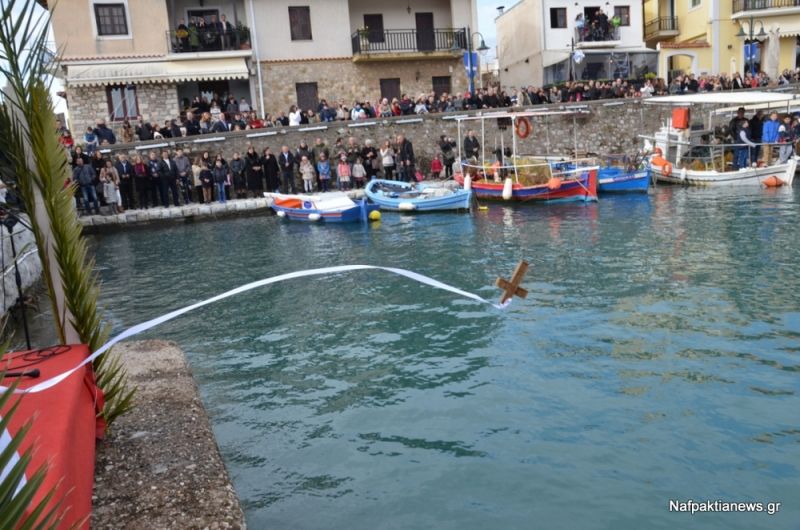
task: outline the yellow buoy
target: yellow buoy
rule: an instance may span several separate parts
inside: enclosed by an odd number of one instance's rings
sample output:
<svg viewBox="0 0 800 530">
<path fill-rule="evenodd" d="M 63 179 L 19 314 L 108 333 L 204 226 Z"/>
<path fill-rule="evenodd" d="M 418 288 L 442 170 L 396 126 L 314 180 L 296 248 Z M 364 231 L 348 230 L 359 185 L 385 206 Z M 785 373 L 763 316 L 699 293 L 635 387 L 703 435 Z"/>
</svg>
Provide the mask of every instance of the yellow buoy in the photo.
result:
<svg viewBox="0 0 800 530">
<path fill-rule="evenodd" d="M 374 210 L 369 213 L 368 217 L 370 221 L 380 221 L 381 219 L 381 212 L 377 210 Z"/>
</svg>

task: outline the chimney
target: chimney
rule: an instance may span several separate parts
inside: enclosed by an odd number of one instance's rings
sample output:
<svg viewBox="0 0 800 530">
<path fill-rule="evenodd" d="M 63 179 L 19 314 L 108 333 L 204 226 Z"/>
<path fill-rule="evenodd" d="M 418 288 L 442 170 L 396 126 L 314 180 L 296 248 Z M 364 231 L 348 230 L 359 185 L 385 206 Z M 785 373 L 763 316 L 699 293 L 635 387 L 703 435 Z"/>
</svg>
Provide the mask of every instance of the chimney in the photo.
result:
<svg viewBox="0 0 800 530">
<path fill-rule="evenodd" d="M 498 12 L 498 16 L 503 14 L 504 12 L 505 6 L 501 5 L 496 8 Z"/>
</svg>

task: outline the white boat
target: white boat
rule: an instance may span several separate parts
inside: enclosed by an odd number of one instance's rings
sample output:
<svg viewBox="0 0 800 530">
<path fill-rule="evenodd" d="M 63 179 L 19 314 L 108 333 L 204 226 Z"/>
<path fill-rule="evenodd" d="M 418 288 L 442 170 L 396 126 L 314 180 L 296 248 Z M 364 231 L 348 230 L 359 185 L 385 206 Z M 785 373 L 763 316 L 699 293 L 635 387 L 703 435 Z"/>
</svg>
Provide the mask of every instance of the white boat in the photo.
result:
<svg viewBox="0 0 800 530">
<path fill-rule="evenodd" d="M 746 109 L 767 108 L 779 112 L 789 112 L 800 99 L 797 94 L 756 91 L 739 92 L 715 92 L 651 98 L 644 103 L 680 108 L 694 109 L 706 115 L 703 123 L 691 122 L 687 128 L 675 128 L 672 118 L 652 136 L 646 139 L 655 143 L 655 151 L 650 161 L 651 172 L 655 179 L 665 183 L 701 186 L 759 185 L 770 187 L 785 185 L 792 185 L 800 158 L 793 155 L 785 163 L 779 163 L 775 155 L 775 164 L 737 168 L 730 163 L 741 144 L 709 143 L 703 140 L 715 134 L 714 118 L 731 112 L 731 108 L 708 111 L 706 106 L 716 104 L 738 105 Z"/>
</svg>

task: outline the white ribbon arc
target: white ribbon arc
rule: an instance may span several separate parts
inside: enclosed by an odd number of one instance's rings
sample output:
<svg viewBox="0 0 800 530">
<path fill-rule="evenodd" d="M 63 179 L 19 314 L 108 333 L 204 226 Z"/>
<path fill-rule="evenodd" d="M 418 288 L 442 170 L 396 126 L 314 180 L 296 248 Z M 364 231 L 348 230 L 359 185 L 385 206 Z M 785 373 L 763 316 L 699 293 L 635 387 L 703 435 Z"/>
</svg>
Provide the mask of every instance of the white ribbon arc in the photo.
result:
<svg viewBox="0 0 800 530">
<path fill-rule="evenodd" d="M 275 283 L 304 277 L 328 274 L 334 274 L 359 270 L 380 270 L 399 275 L 429 286 L 451 292 L 460 296 L 488 304 L 498 309 L 502 309 L 509 306 L 511 299 L 502 304 L 496 304 L 477 295 L 457 288 L 418 273 L 404 269 L 366 265 L 342 265 L 315 269 L 303 270 L 271 277 L 246 284 L 213 297 L 179 309 L 131 327 L 113 337 L 78 365 L 71 369 L 58 375 L 25 389 L 17 389 L 14 393 L 36 393 L 46 390 L 55 386 L 85 365 L 93 361 L 119 342 L 202 307 L 233 296 L 261 287 Z M 0 386 L 0 392 L 6 391 L 8 387 Z"/>
</svg>

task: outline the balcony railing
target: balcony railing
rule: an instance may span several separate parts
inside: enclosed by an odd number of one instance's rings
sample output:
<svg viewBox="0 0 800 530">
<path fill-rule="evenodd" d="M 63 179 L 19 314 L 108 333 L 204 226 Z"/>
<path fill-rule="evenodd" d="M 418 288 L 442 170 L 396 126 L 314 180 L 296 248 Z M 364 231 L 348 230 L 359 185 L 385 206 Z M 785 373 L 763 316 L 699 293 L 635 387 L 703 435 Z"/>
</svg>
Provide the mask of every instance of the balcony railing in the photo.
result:
<svg viewBox="0 0 800 530">
<path fill-rule="evenodd" d="M 167 31 L 166 35 L 170 52 L 175 53 L 209 52 L 214 51 L 228 51 L 250 49 L 250 31 L 246 26 L 240 25 L 228 31 L 221 30 L 211 27 L 190 27 L 186 29 L 180 29 Z"/>
<path fill-rule="evenodd" d="M 678 32 L 678 21 L 677 17 L 669 17 L 665 16 L 656 18 L 645 24 L 645 39 L 657 36 L 663 32 Z"/>
<path fill-rule="evenodd" d="M 426 52 L 463 50 L 467 48 L 467 34 L 465 28 L 455 29 L 449 28 L 447 29 L 432 29 L 427 31 L 414 29 L 404 30 L 393 30 L 375 31 L 366 29 L 355 32 L 351 36 L 353 54 L 389 53 L 398 52 Z"/>
<path fill-rule="evenodd" d="M 781 8 L 800 7 L 800 0 L 733 0 L 733 13 L 736 13 L 746 11 L 763 10 Z"/>
<path fill-rule="evenodd" d="M 597 42 L 620 41 L 620 36 L 619 27 L 613 27 L 609 25 L 605 28 L 600 25 L 592 24 L 582 28 L 576 29 L 576 42 L 579 43 Z"/>
</svg>

